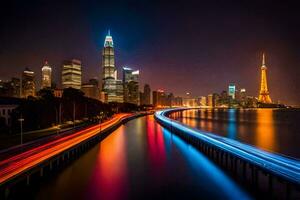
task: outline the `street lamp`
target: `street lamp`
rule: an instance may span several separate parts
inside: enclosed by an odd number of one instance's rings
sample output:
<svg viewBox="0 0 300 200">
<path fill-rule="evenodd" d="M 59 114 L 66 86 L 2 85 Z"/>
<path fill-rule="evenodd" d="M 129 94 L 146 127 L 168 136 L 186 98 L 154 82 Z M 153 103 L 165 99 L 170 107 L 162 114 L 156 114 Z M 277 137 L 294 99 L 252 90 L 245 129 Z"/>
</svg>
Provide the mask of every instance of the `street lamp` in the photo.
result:
<svg viewBox="0 0 300 200">
<path fill-rule="evenodd" d="M 101 126 L 102 116 L 103 112 L 101 110 L 100 114 L 99 123 L 99 129 L 100 129 L 99 133 L 101 133 Z"/>
<path fill-rule="evenodd" d="M 21 113 L 21 117 L 17 120 L 20 121 L 20 128 L 21 134 L 20 132 L 21 138 L 21 146 L 23 143 L 23 125 L 24 117 L 23 119 L 22 115 Z"/>
</svg>

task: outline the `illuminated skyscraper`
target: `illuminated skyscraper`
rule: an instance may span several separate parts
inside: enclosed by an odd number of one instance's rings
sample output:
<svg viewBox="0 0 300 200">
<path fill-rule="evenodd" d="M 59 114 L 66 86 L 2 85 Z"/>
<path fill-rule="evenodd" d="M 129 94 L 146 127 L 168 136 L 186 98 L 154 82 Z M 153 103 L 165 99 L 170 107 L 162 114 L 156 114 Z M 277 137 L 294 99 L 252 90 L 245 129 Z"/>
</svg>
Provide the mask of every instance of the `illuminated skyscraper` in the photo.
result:
<svg viewBox="0 0 300 200">
<path fill-rule="evenodd" d="M 108 31 L 108 33 L 105 39 L 104 43 L 104 47 L 102 53 L 102 90 L 105 94 L 106 97 L 107 95 L 106 101 L 109 102 L 123 102 L 123 96 L 120 92 L 121 89 L 119 85 L 120 80 L 117 80 L 117 71 L 115 65 L 115 61 L 114 46 L 112 36 L 110 35 L 110 31 Z M 118 93 L 117 91 L 118 88 Z"/>
<path fill-rule="evenodd" d="M 130 68 L 127 67 L 123 67 L 123 75 L 124 93 L 124 102 L 136 104 L 139 104 L 139 70 L 134 70 Z"/>
<path fill-rule="evenodd" d="M 43 67 L 42 68 L 42 78 L 41 87 L 44 88 L 50 88 L 51 86 L 51 82 L 52 70 L 47 61 L 45 61 L 45 63 Z"/>
<path fill-rule="evenodd" d="M 27 98 L 29 96 L 35 96 L 36 94 L 36 88 L 34 78 L 34 72 L 27 68 L 23 71 L 22 76 L 22 97 Z"/>
<path fill-rule="evenodd" d="M 265 55 L 263 54 L 262 64 L 261 69 L 261 80 L 260 87 L 259 98 L 258 98 L 260 102 L 265 103 L 272 103 L 272 101 L 269 94 L 267 83 L 267 68 L 265 62 Z"/>
<path fill-rule="evenodd" d="M 230 84 L 228 87 L 228 96 L 229 96 L 233 99 L 235 99 L 236 86 L 234 84 Z"/>
<path fill-rule="evenodd" d="M 62 71 L 62 85 L 63 89 L 71 87 L 72 88 L 77 89 L 81 89 L 82 79 L 81 62 L 80 60 L 72 59 L 73 60 L 68 60 L 63 62 Z"/>
</svg>

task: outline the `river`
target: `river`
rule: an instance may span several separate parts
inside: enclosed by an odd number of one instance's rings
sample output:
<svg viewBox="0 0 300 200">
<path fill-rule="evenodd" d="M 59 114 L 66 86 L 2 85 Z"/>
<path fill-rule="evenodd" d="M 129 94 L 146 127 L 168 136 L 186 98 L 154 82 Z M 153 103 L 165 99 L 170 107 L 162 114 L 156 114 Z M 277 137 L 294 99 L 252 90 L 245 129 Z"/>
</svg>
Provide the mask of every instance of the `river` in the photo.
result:
<svg viewBox="0 0 300 200">
<path fill-rule="evenodd" d="M 257 147 L 271 152 L 275 152 L 281 154 L 295 158 L 300 159 L 300 153 L 299 149 L 300 139 L 300 109 L 197 109 L 192 110 L 186 110 L 172 114 L 172 118 L 177 120 L 187 125 L 200 130 L 216 134 L 256 146 Z"/>
<path fill-rule="evenodd" d="M 103 199 L 107 200 L 120 199 L 249 199 L 248 194 L 242 189 L 218 167 L 200 152 L 155 122 L 154 117 L 151 115 L 132 120 L 121 126 L 105 139 L 85 153 L 72 163 L 49 178 L 36 185 L 30 190 L 23 191 L 20 196 L 24 195 L 31 199 Z"/>
</svg>

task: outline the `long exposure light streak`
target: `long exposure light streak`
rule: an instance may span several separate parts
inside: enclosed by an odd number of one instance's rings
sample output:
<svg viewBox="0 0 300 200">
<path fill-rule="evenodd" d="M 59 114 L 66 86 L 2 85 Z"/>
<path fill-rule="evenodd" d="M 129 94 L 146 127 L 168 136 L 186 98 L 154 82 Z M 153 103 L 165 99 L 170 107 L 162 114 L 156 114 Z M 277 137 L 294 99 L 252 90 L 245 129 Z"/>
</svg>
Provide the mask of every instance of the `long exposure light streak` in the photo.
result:
<svg viewBox="0 0 300 200">
<path fill-rule="evenodd" d="M 98 134 L 99 134 L 100 128 L 98 124 L 93 126 L 77 132 L 71 135 L 66 136 L 59 139 L 29 150 L 25 152 L 4 160 L 0 162 L 0 184 L 2 184 L 8 180 L 29 169 L 34 167 L 40 163 L 82 142 Z M 128 114 L 123 114 L 117 114 L 111 119 L 101 124 L 101 132 L 115 125 L 123 119 L 132 115 Z"/>
<path fill-rule="evenodd" d="M 165 125 L 189 135 L 193 136 L 203 141 L 235 156 L 247 161 L 268 171 L 274 174 L 284 178 L 296 184 L 300 184 L 300 161 L 298 160 L 281 155 L 272 153 L 262 150 L 250 145 L 242 143 L 238 141 L 227 138 L 222 137 L 214 134 L 202 131 L 189 127 L 177 121 L 171 119 L 166 116 L 171 112 L 184 110 L 177 107 L 177 109 L 169 109 L 161 111 L 157 111 L 155 114 L 156 119 Z"/>
</svg>

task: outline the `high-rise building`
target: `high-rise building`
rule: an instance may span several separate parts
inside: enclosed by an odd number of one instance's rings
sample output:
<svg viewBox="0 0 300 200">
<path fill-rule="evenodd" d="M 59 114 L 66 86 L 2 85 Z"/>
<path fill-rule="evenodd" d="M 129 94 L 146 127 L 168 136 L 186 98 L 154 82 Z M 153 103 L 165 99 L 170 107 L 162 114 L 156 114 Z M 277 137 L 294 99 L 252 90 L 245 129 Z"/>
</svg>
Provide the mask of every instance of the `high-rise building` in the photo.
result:
<svg viewBox="0 0 300 200">
<path fill-rule="evenodd" d="M 51 83 L 52 69 L 49 65 L 47 61 L 45 61 L 44 66 L 42 68 L 42 75 L 41 88 L 49 88 L 51 87 Z"/>
<path fill-rule="evenodd" d="M 110 102 L 123 102 L 123 94 L 122 92 L 123 90 L 120 85 L 120 80 L 117 80 L 117 71 L 115 66 L 115 62 L 114 45 L 112 37 L 110 34 L 109 30 L 108 33 L 105 39 L 104 43 L 104 47 L 102 53 L 102 91 L 106 94 L 101 96 L 105 96 L 105 101 Z"/>
<path fill-rule="evenodd" d="M 123 75 L 124 93 L 124 102 L 128 103 L 139 104 L 139 70 L 134 70 L 130 68 L 126 67 L 123 67 Z"/>
<path fill-rule="evenodd" d="M 213 94 L 209 94 L 207 98 L 207 106 L 212 107 L 214 107 L 214 97 L 213 99 L 214 95 Z"/>
<path fill-rule="evenodd" d="M 68 60 L 63 62 L 62 71 L 62 85 L 63 89 L 71 87 L 72 88 L 81 90 L 82 79 L 81 62 L 80 60 L 72 59 L 73 60 Z"/>
<path fill-rule="evenodd" d="M 27 98 L 29 96 L 34 96 L 36 95 L 36 91 L 35 80 L 34 81 L 35 76 L 33 71 L 32 71 L 28 68 L 27 68 L 23 71 L 22 76 L 22 97 Z"/>
<path fill-rule="evenodd" d="M 207 98 L 205 96 L 201 96 L 200 99 L 200 106 L 206 106 L 207 104 Z"/>
<path fill-rule="evenodd" d="M 154 91 L 152 92 L 153 102 L 153 106 L 156 107 L 169 107 L 173 105 L 174 99 L 174 95 L 171 93 L 166 93 L 162 90 L 156 90 L 158 91 Z M 182 104 L 182 98 L 180 103 Z"/>
<path fill-rule="evenodd" d="M 233 99 L 235 99 L 236 86 L 233 84 L 229 84 L 228 89 L 228 96 L 229 96 Z"/>
<path fill-rule="evenodd" d="M 272 103 L 272 101 L 270 97 L 268 88 L 267 83 L 267 69 L 265 61 L 265 55 L 263 54 L 261 70 L 261 78 L 260 89 L 259 96 L 258 98 L 259 102 L 266 103 Z"/>
<path fill-rule="evenodd" d="M 150 105 L 151 103 L 151 89 L 149 85 L 147 83 L 146 85 L 145 83 L 143 92 L 140 92 L 140 105 Z"/>
<path fill-rule="evenodd" d="M 98 80 L 96 79 L 90 79 L 88 83 L 82 84 L 82 86 L 81 90 L 84 92 L 85 96 L 90 97 L 88 98 L 98 99 L 99 101 L 100 97 L 100 93 L 98 85 Z"/>
</svg>

